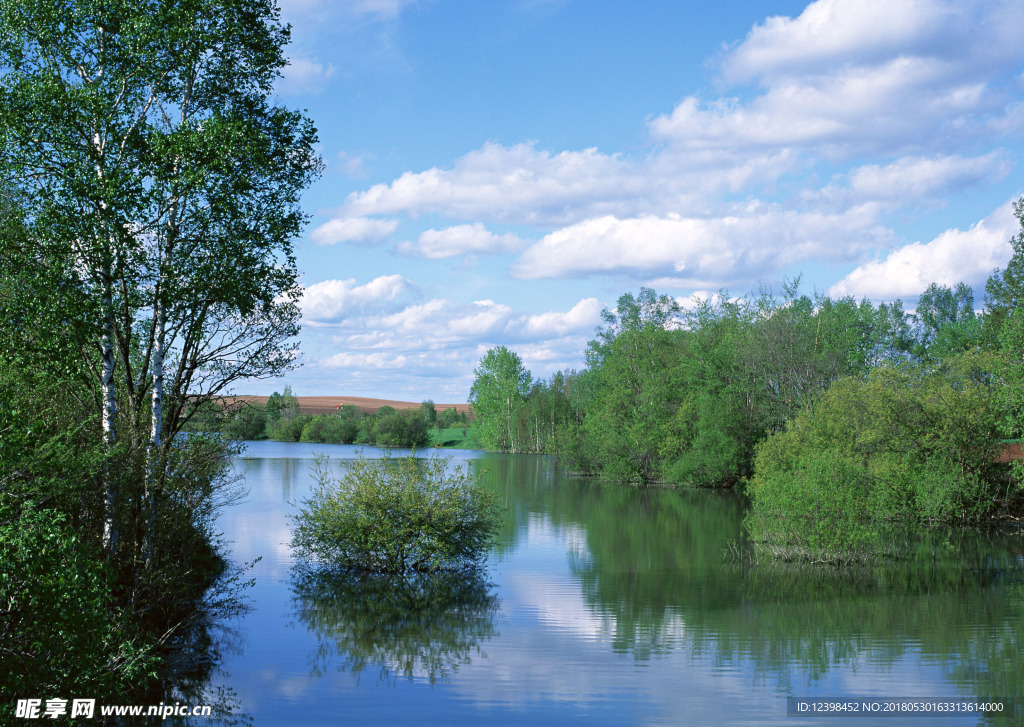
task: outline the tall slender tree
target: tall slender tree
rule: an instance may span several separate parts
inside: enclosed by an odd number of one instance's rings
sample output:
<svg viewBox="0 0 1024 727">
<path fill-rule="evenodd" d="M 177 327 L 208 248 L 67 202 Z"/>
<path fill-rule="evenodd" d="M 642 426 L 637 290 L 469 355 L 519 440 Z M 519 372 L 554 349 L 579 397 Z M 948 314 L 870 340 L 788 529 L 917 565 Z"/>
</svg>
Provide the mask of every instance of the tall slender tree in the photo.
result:
<svg viewBox="0 0 1024 727">
<path fill-rule="evenodd" d="M 0 132 L 3 136 L 3 182 L 23 196 L 39 244 L 74 261 L 69 282 L 95 302 L 90 320 L 98 355 L 93 358 L 105 440 L 113 448 L 120 420 L 128 448 L 148 445 L 151 468 L 149 487 L 158 487 L 161 453 L 198 405 L 220 394 L 238 379 L 276 375 L 293 365 L 300 290 L 291 243 L 304 222 L 298 195 L 321 170 L 313 124 L 300 113 L 271 104 L 272 86 L 286 62 L 282 53 L 289 36 L 273 0 L 13 0 L 0 4 L 0 64 L 8 70 L 0 81 Z M 107 548 L 115 551 L 118 538 L 116 477 L 109 477 L 106 498 Z"/>
<path fill-rule="evenodd" d="M 474 372 L 475 378 L 469 397 L 476 417 L 476 424 L 481 440 L 489 447 L 503 451 L 517 452 L 521 450 L 523 443 L 519 441 L 517 422 L 531 385 L 531 374 L 526 370 L 520 357 L 505 346 L 499 346 L 489 350 L 480 361 Z"/>
</svg>

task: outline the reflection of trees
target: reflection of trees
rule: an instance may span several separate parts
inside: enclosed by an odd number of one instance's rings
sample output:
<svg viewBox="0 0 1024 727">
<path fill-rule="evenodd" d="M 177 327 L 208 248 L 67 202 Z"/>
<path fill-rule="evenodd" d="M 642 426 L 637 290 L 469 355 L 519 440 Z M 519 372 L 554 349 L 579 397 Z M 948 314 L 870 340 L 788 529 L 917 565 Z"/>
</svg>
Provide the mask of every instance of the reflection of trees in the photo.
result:
<svg viewBox="0 0 1024 727">
<path fill-rule="evenodd" d="M 484 484 L 501 492 L 509 502 L 508 532 L 517 533 L 531 515 L 541 515 L 555 526 L 584 534 L 582 546 L 570 554 L 570 564 L 589 609 L 613 623 L 613 648 L 644 660 L 653 653 L 682 649 L 722 664 L 742 662 L 753 666 L 756 678 L 776 679 L 784 687 L 797 669 L 814 681 L 836 668 L 869 663 L 884 671 L 906 656 L 940 666 L 948 682 L 965 695 L 1016 700 L 1016 712 L 998 719 L 1021 720 L 1024 703 L 1024 557 L 1019 536 L 979 530 L 928 532 L 916 539 L 920 551 L 905 562 L 843 569 L 788 565 L 725 564 L 722 547 L 740 535 L 744 501 L 728 492 L 633 488 L 587 479 L 565 479 L 552 472 L 549 459 L 537 457 L 488 457 L 480 464 L 490 470 Z"/>
<path fill-rule="evenodd" d="M 340 660 L 339 669 L 359 673 L 372 665 L 379 668 L 381 680 L 391 681 L 399 676 L 427 678 L 431 683 L 446 680 L 460 665 L 470 663 L 473 655 L 481 653 L 481 644 L 495 636 L 494 620 L 500 602 L 481 572 L 449 572 L 404 578 L 347 573 L 315 573 L 296 571 L 293 580 L 293 601 L 297 618 L 319 638 L 320 644 L 314 659 L 313 672 L 320 675 L 335 656 Z"/>
<path fill-rule="evenodd" d="M 1024 626 L 1024 589 L 1021 585 L 1021 564 L 1014 556 L 991 554 L 980 560 L 958 557 L 952 562 L 916 562 L 876 568 L 839 569 L 792 566 L 755 567 L 743 574 L 743 607 L 693 616 L 687 623 L 695 645 L 711 646 L 718 661 L 748 660 L 760 676 L 774 676 L 782 684 L 788 684 L 792 668 L 803 668 L 811 679 L 821 678 L 834 668 L 865 660 L 884 670 L 909 653 L 922 662 L 940 665 L 947 680 L 964 694 L 984 700 L 1011 700 L 1015 710 L 993 718 L 1018 723 L 1024 715 L 1024 664 L 1021 631 Z"/>
<path fill-rule="evenodd" d="M 210 716 L 183 717 L 172 715 L 162 719 L 162 724 L 184 727 L 217 725 L 221 727 L 246 727 L 253 724 L 253 716 L 242 712 L 241 700 L 233 688 L 212 684 L 219 676 L 219 668 L 225 652 L 242 653 L 241 635 L 228 625 L 229 621 L 248 611 L 249 605 L 240 593 L 244 585 L 239 579 L 244 571 L 236 568 L 229 576 L 211 589 L 206 602 L 202 604 L 177 639 L 175 648 L 164 653 L 165 664 L 161 680 L 148 692 L 125 699 L 125 703 L 148 705 L 208 705 L 213 708 Z"/>
<path fill-rule="evenodd" d="M 506 505 L 492 551 L 500 555 L 508 553 L 514 549 L 522 528 L 528 520 L 531 512 L 544 511 L 534 505 L 532 494 L 547 490 L 555 481 L 556 469 L 552 458 L 533 455 L 515 455 L 488 453 L 477 459 L 471 461 L 472 472 L 479 474 L 481 486 L 498 494 Z"/>
<path fill-rule="evenodd" d="M 667 488 L 636 488 L 589 478 L 561 478 L 550 457 L 490 455 L 475 463 L 487 471 L 482 484 L 504 496 L 509 506 L 501 537 L 511 546 L 531 515 L 541 515 L 558 527 L 585 532 L 584 548 L 571 554 L 571 568 L 579 579 L 585 601 L 598 613 L 612 615 L 614 650 L 633 653 L 640 659 L 670 647 L 677 634 L 684 603 L 691 609 L 722 608 L 737 602 L 736 577 L 722 569 L 722 551 L 728 540 L 739 536 L 743 512 L 743 499 L 732 493 L 701 490 L 679 490 Z"/>
</svg>

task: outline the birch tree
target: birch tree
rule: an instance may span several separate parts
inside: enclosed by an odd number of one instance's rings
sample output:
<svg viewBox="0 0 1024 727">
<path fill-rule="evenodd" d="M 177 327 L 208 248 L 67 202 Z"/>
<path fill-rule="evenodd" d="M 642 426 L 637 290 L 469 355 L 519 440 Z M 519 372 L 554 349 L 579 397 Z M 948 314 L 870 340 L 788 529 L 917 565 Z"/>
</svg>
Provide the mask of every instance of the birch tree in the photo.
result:
<svg viewBox="0 0 1024 727">
<path fill-rule="evenodd" d="M 0 84 L 4 182 L 23 196 L 42 245 L 73 260 L 74 284 L 94 300 L 97 313 L 81 323 L 92 329 L 96 353 L 91 357 L 105 441 L 110 449 L 120 437 L 129 449 L 149 448 L 152 486 L 157 484 L 161 452 L 197 408 L 241 379 L 278 375 L 294 365 L 300 291 L 291 243 L 304 222 L 298 195 L 321 170 L 313 124 L 300 113 L 271 104 L 272 86 L 285 63 L 283 48 L 289 38 L 273 0 L 7 0 L 0 3 L 0 64 L 7 70 Z M 118 536 L 116 477 L 109 477 L 106 496 L 106 547 L 116 551 Z"/>
<path fill-rule="evenodd" d="M 471 389 L 469 400 L 472 404 L 481 441 L 489 447 L 503 451 L 519 452 L 522 448 L 522 443 L 519 439 L 518 424 L 519 413 L 525 404 L 532 378 L 519 356 L 503 345 L 489 350 L 480 361 L 478 366 L 474 371 L 475 379 Z"/>
</svg>

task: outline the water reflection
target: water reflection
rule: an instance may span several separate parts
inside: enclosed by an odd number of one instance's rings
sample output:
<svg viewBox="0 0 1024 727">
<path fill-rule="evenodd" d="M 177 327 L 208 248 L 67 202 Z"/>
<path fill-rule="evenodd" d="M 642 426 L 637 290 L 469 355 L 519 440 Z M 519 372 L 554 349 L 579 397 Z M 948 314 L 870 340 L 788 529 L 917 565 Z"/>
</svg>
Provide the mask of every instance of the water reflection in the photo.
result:
<svg viewBox="0 0 1024 727">
<path fill-rule="evenodd" d="M 215 723 L 223 727 L 247 727 L 253 724 L 252 716 L 244 712 L 238 693 L 234 688 L 217 683 L 223 674 L 223 660 L 242 653 L 242 636 L 233 625 L 251 610 L 249 601 L 243 594 L 242 570 L 236 569 L 213 588 L 207 602 L 202 604 L 175 640 L 175 647 L 162 654 L 165 660 L 163 679 L 148 691 L 125 700 L 148 706 L 210 706 L 210 716 L 179 716 L 171 714 L 160 718 L 164 724 L 185 727 Z"/>
<path fill-rule="evenodd" d="M 500 603 L 482 572 L 474 571 L 431 574 L 405 578 L 348 573 L 316 573 L 296 568 L 292 582 L 294 614 L 315 635 L 319 643 L 312 660 L 312 675 L 321 676 L 336 662 L 339 670 L 360 674 L 370 668 L 378 669 L 378 681 L 392 683 L 400 677 L 427 680 L 430 684 L 448 680 L 460 666 L 470 664 L 475 656 L 483 656 L 482 645 L 496 636 L 495 619 Z"/>
<path fill-rule="evenodd" d="M 311 579 L 294 572 L 288 543 L 291 503 L 309 494 L 312 445 L 258 443 L 240 464 L 252 489 L 250 502 L 225 516 L 226 527 L 238 560 L 266 556 L 253 572 L 257 608 L 246 618 L 243 654 L 225 648 L 226 673 L 214 681 L 237 688 L 245 708 L 261 726 L 335 722 L 341 713 L 355 724 L 454 723 L 470 720 L 498 724 L 787 724 L 785 696 L 994 697 L 1018 701 L 1000 720 L 969 716 L 941 720 L 943 725 L 1022 722 L 1024 603 L 1022 536 L 974 530 L 936 533 L 940 543 L 921 542 L 920 558 L 898 566 L 841 569 L 730 564 L 722 556 L 726 543 L 740 535 L 745 502 L 730 493 L 631 488 L 589 479 L 564 478 L 551 458 L 460 453 L 509 506 L 486 575 L 467 582 L 463 577 L 403 583 L 362 578 Z M 339 468 L 354 449 L 326 447 Z"/>
<path fill-rule="evenodd" d="M 561 478 L 540 460 L 489 458 L 482 463 L 486 485 L 505 494 L 510 502 L 509 542 L 516 547 L 528 535 L 522 524 L 538 519 L 564 534 L 568 564 L 587 609 L 605 625 L 611 650 L 648 663 L 660 655 L 682 652 L 712 668 L 747 673 L 753 684 L 773 683 L 785 693 L 804 695 L 833 689 L 837 679 L 847 695 L 858 671 L 889 675 L 879 696 L 918 696 L 923 684 L 940 685 L 943 698 L 967 697 L 1007 701 L 1007 711 L 982 721 L 1007 723 L 1024 718 L 1024 569 L 1020 533 L 975 530 L 935 531 L 919 536 L 916 558 L 879 567 L 816 567 L 764 564 L 728 565 L 722 554 L 728 541 L 740 537 L 744 500 L 729 493 L 662 489 L 640 490 L 597 481 Z M 865 691 L 878 693 L 877 679 Z"/>
</svg>

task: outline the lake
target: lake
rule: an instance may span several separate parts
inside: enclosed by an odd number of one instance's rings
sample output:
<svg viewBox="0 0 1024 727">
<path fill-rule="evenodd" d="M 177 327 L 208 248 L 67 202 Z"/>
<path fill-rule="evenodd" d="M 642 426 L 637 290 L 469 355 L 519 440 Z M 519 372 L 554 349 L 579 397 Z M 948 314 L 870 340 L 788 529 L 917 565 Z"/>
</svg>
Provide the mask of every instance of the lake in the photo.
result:
<svg viewBox="0 0 1024 727">
<path fill-rule="evenodd" d="M 302 724 L 757 725 L 832 725 L 843 718 L 818 712 L 788 716 L 799 700 L 821 699 L 816 708 L 899 709 L 945 709 L 940 725 L 1011 724 L 1020 720 L 1024 679 L 1024 582 L 1024 543 L 1019 532 L 937 532 L 912 563 L 873 568 L 823 569 L 735 564 L 722 555 L 727 543 L 740 537 L 745 502 L 731 492 L 639 488 L 563 476 L 553 458 L 453 451 L 454 462 L 481 472 L 483 485 L 504 497 L 508 509 L 484 575 L 404 583 L 369 578 L 326 581 L 300 577 L 287 546 L 294 503 L 310 494 L 313 453 L 325 452 L 338 469 L 357 452 L 351 446 L 253 442 L 233 464 L 250 489 L 246 502 L 226 509 L 219 522 L 234 562 L 263 558 L 250 570 L 249 611 L 215 630 L 220 661 L 205 691 L 211 698 L 234 704 L 240 718 L 223 722 L 266 726 Z M 853 724 L 929 724 L 939 716 L 934 710 L 919 718 L 879 712 Z M 977 701 L 1003 703 L 1003 713 L 984 716 L 968 711 Z"/>
</svg>

